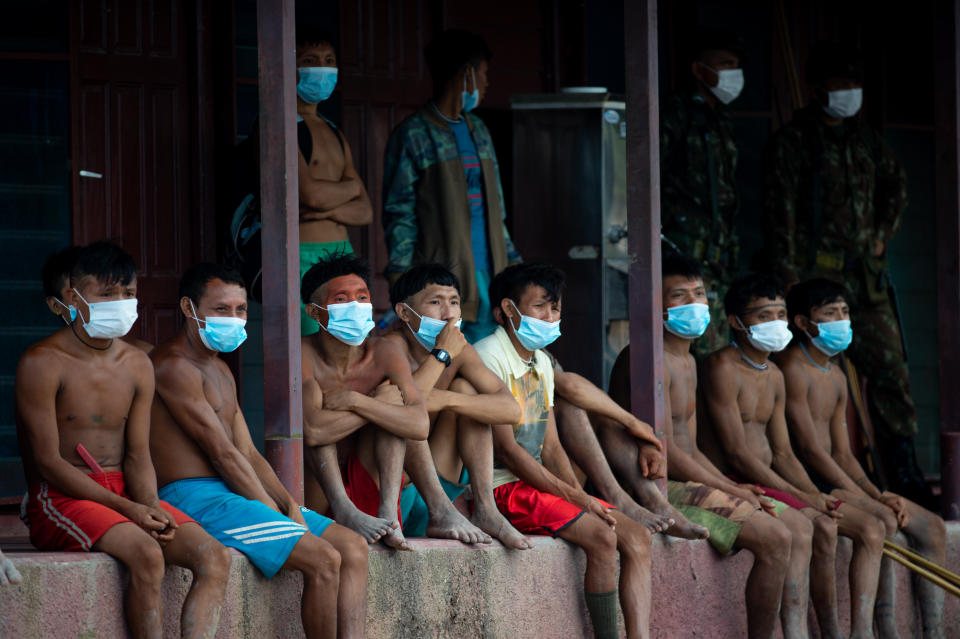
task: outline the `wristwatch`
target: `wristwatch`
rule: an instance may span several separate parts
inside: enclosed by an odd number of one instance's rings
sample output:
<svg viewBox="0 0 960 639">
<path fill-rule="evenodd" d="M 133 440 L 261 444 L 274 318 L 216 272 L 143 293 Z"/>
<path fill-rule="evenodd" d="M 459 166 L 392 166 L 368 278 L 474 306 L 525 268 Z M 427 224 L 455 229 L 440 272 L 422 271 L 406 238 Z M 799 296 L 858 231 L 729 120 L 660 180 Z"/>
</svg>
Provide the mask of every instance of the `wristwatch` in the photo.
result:
<svg viewBox="0 0 960 639">
<path fill-rule="evenodd" d="M 451 358 L 449 353 L 442 349 L 436 348 L 431 351 L 430 354 L 435 357 L 438 361 L 442 363 L 447 367 L 451 364 Z"/>
</svg>

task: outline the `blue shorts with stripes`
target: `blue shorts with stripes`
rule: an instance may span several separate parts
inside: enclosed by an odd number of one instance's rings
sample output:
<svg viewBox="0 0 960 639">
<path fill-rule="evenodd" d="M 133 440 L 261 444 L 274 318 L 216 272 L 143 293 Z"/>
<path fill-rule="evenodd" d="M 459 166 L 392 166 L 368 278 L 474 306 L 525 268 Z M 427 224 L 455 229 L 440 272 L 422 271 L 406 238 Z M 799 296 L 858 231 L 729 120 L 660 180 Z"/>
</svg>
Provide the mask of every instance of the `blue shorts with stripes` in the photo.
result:
<svg viewBox="0 0 960 639">
<path fill-rule="evenodd" d="M 258 501 L 250 500 L 235 493 L 219 478 L 191 478 L 170 483 L 159 490 L 160 498 L 192 517 L 212 536 L 224 545 L 242 552 L 269 578 L 275 575 L 286 561 L 301 536 L 309 531 L 320 537 L 333 521 L 305 507 L 300 508 L 308 529 Z"/>
</svg>

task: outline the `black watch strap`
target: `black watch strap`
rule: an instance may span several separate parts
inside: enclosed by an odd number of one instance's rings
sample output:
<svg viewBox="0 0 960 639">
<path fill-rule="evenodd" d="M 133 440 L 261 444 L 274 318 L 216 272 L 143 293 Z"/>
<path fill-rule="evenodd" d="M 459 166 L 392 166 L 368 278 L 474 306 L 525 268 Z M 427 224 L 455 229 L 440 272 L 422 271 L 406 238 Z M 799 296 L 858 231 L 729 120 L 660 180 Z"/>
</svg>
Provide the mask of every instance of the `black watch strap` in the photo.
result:
<svg viewBox="0 0 960 639">
<path fill-rule="evenodd" d="M 435 357 L 438 361 L 442 363 L 447 367 L 451 364 L 451 357 L 449 353 L 442 349 L 436 348 L 431 351 L 431 355 Z"/>
</svg>

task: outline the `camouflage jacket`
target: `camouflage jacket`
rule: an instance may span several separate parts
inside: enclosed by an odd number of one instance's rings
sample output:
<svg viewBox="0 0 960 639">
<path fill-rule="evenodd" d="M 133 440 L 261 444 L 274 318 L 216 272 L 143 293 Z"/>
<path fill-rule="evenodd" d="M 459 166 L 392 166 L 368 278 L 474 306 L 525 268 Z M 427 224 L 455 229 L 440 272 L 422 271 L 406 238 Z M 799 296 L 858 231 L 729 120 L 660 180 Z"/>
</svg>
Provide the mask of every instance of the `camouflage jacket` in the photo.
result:
<svg viewBox="0 0 960 639">
<path fill-rule="evenodd" d="M 796 281 L 811 273 L 840 272 L 850 267 L 861 258 L 871 255 L 875 239 L 887 243 L 898 230 L 907 200 L 907 180 L 905 172 L 881 136 L 859 118 L 850 118 L 835 128 L 822 123 L 820 105 L 811 104 L 796 113 L 793 121 L 782 128 L 769 142 L 765 164 L 765 203 L 769 249 L 779 274 L 787 282 Z"/>
<path fill-rule="evenodd" d="M 661 109 L 660 136 L 662 224 L 664 236 L 682 252 L 707 263 L 723 262 L 725 267 L 732 267 L 735 261 L 737 242 L 734 232 L 734 218 L 738 208 L 738 200 L 735 179 L 738 152 L 734 138 L 732 122 L 724 105 L 718 104 L 711 108 L 699 94 L 672 96 Z"/>
<path fill-rule="evenodd" d="M 390 135 L 384 155 L 383 192 L 383 223 L 389 258 L 386 273 L 401 273 L 413 265 L 424 262 L 438 262 L 449 266 L 460 280 L 462 313 L 465 321 L 475 321 L 480 297 L 472 253 L 470 215 L 465 173 L 454 133 L 429 102 L 399 124 Z M 493 274 L 512 263 L 521 261 L 504 223 L 505 209 L 498 164 L 489 130 L 477 116 L 467 113 L 465 117 L 475 143 L 483 174 L 487 225 L 487 236 Z"/>
</svg>

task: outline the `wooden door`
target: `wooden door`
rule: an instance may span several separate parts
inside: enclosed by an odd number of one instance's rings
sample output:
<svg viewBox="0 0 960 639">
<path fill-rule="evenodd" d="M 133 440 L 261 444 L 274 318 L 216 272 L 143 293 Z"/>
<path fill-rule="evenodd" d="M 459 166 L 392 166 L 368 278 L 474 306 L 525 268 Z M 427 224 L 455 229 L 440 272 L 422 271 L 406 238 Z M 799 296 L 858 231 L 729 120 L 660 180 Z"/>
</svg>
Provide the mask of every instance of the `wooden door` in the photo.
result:
<svg viewBox="0 0 960 639">
<path fill-rule="evenodd" d="M 180 276 L 187 267 L 200 259 L 206 209 L 200 204 L 196 145 L 199 117 L 194 100 L 191 45 L 188 35 L 196 21 L 183 0 L 85 0 L 75 5 L 78 45 L 74 108 L 74 241 L 83 244 L 102 239 L 116 240 L 135 257 L 140 268 L 139 283 L 140 317 L 133 331 L 153 344 L 172 336 L 180 324 L 176 290 Z"/>
</svg>

